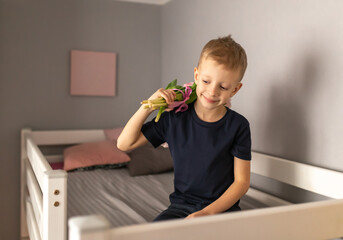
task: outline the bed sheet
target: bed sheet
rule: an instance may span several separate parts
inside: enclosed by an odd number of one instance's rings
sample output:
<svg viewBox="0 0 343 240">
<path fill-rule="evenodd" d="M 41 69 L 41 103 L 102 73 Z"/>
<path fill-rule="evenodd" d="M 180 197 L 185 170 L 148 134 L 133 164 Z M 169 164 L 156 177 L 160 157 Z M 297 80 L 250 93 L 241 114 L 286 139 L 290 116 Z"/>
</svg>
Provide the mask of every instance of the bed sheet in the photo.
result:
<svg viewBox="0 0 343 240">
<path fill-rule="evenodd" d="M 168 207 L 169 203 L 169 195 L 173 190 L 173 172 L 170 172 L 161 174 L 131 177 L 126 167 L 121 169 L 104 170 L 100 169 L 91 171 L 77 172 L 72 172 L 68 173 L 67 199 L 68 201 L 67 211 L 68 219 L 74 216 L 78 216 L 94 214 L 100 214 L 105 216 L 109 220 L 113 227 L 136 224 L 152 221 L 159 213 Z"/>
<path fill-rule="evenodd" d="M 169 206 L 169 195 L 173 190 L 173 172 L 158 174 L 133 177 L 130 176 L 127 168 L 106 170 L 100 169 L 90 171 L 72 172 L 68 173 L 68 184 L 67 191 L 68 205 L 67 213 L 68 217 L 98 214 L 103 215 L 109 220 L 113 227 L 125 226 L 135 224 L 150 222 L 161 212 Z M 248 196 L 244 196 L 241 200 L 240 205 L 243 210 L 267 207 L 266 205 Z"/>
</svg>

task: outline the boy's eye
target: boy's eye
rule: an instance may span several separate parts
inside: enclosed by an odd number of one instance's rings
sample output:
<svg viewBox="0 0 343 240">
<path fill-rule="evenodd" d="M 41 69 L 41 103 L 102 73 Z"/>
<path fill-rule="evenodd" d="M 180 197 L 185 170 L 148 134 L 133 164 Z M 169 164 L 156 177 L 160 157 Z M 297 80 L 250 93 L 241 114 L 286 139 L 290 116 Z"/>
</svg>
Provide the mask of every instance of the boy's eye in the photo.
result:
<svg viewBox="0 0 343 240">
<path fill-rule="evenodd" d="M 203 80 L 202 79 L 203 83 L 207 84 L 209 82 L 207 80 Z"/>
<path fill-rule="evenodd" d="M 221 86 L 220 88 L 223 90 L 227 90 L 229 89 Z"/>
</svg>

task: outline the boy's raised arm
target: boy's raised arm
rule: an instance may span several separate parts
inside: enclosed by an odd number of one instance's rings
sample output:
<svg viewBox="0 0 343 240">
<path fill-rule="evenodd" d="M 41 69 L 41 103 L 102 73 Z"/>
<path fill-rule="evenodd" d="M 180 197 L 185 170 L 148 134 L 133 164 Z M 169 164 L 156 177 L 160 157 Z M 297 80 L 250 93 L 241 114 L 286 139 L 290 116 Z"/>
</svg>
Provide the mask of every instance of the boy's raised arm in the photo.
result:
<svg viewBox="0 0 343 240">
<path fill-rule="evenodd" d="M 137 111 L 130 119 L 125 126 L 117 141 L 117 146 L 119 150 L 126 151 L 131 150 L 140 146 L 144 144 L 148 141 L 145 137 L 141 131 L 142 126 L 150 114 L 154 111 L 150 108 L 146 109 L 142 105 Z M 159 89 L 148 99 L 150 100 L 155 99 L 161 97 L 163 97 L 166 101 L 169 104 L 174 101 L 175 95 L 174 91 L 169 89 L 167 90 L 163 89 Z"/>
<path fill-rule="evenodd" d="M 152 110 L 148 109 L 144 109 L 142 105 L 138 110 L 130 119 L 125 126 L 119 137 L 118 136 L 117 145 L 118 149 L 122 150 L 123 151 L 127 151 L 138 147 L 142 145 L 147 142 L 147 140 L 141 131 L 142 126 L 147 118 L 151 114 Z"/>
</svg>

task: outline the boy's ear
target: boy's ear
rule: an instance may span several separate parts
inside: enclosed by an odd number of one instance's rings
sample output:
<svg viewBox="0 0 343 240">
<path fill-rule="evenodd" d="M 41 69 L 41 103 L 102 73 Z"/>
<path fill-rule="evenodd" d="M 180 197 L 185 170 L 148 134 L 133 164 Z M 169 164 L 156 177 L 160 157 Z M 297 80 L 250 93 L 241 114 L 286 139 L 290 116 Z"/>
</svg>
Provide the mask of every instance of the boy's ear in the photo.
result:
<svg viewBox="0 0 343 240">
<path fill-rule="evenodd" d="M 239 82 L 231 94 L 231 98 L 232 97 L 240 90 L 243 85 L 241 82 Z"/>
<path fill-rule="evenodd" d="M 195 67 L 194 70 L 194 81 L 197 85 L 198 83 L 198 81 L 199 75 L 197 67 Z"/>
</svg>

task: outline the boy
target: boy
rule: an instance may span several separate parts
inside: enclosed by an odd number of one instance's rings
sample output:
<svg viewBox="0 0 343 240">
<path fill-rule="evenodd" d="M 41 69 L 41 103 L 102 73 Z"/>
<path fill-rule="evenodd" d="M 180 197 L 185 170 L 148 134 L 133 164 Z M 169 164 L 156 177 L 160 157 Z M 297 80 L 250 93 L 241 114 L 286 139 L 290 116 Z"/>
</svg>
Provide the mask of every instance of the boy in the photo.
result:
<svg viewBox="0 0 343 240">
<path fill-rule="evenodd" d="M 248 190 L 250 182 L 251 141 L 249 123 L 244 117 L 232 110 L 228 109 L 225 105 L 242 87 L 241 81 L 247 66 L 247 59 L 244 49 L 229 36 L 209 41 L 204 47 L 199 58 L 198 66 L 194 70 L 194 80 L 197 85 L 196 91 L 198 99 L 184 112 L 177 113 L 173 111 L 163 113 L 157 124 L 153 121 L 143 124 L 153 110 L 140 107 L 128 122 L 117 141 L 118 148 L 125 151 L 141 146 L 149 141 L 156 147 L 165 142 L 168 143 L 174 163 L 174 186 L 175 190 L 170 196 L 170 206 L 157 217 L 154 221 L 182 218 L 191 218 L 225 212 L 240 210 L 239 200 Z M 149 99 L 163 97 L 169 105 L 174 101 L 175 95 L 173 90 L 158 89 Z"/>
</svg>

